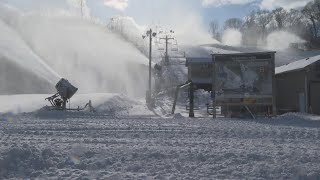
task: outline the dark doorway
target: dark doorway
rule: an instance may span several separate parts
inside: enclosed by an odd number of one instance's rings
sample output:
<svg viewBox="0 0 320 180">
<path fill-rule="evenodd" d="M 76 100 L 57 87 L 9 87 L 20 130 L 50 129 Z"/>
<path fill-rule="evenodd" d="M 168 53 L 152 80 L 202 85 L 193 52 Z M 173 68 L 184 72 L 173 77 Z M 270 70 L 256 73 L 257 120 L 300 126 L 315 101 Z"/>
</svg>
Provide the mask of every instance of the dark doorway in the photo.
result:
<svg viewBox="0 0 320 180">
<path fill-rule="evenodd" d="M 320 115 L 320 82 L 312 82 L 310 85 L 310 104 L 311 112 L 315 114 Z"/>
</svg>

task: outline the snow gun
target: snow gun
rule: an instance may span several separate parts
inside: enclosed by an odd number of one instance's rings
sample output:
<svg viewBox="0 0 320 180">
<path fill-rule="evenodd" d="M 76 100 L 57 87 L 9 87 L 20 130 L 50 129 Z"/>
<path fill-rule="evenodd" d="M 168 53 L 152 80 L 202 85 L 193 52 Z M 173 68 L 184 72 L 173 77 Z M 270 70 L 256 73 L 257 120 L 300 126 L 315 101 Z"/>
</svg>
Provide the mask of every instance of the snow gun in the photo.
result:
<svg viewBox="0 0 320 180">
<path fill-rule="evenodd" d="M 56 86 L 55 87 L 57 91 L 57 93 L 45 99 L 46 100 L 48 100 L 51 104 L 53 106 L 49 107 L 48 106 L 49 110 L 76 110 L 78 111 L 83 110 L 87 107 L 91 108 L 90 109 L 90 111 L 94 111 L 91 102 L 91 100 L 86 104 L 84 108 L 77 107 L 79 108 L 75 109 L 67 109 L 67 103 L 71 101 L 70 100 L 78 90 L 79 89 L 74 86 L 67 80 L 63 78 L 56 84 Z"/>
</svg>

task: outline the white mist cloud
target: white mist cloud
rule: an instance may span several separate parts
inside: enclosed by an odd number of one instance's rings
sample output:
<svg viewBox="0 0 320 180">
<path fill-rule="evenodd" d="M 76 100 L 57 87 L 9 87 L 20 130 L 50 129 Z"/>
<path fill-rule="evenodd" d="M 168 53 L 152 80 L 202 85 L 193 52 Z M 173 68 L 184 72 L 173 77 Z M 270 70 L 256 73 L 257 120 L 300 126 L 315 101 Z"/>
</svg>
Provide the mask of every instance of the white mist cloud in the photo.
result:
<svg viewBox="0 0 320 180">
<path fill-rule="evenodd" d="M 227 29 L 224 33 L 222 38 L 222 42 L 224 45 L 233 46 L 240 46 L 242 43 L 242 34 L 239 30 L 235 29 Z"/>
<path fill-rule="evenodd" d="M 61 14 L 54 15 L 35 12 L 30 13 L 16 12 L 7 8 L 9 7 L 2 7 L 0 2 L 0 66 L 2 66 L 3 55 L 6 61 L 20 65 L 23 70 L 33 73 L 35 76 L 55 84 L 60 75 L 67 79 L 79 89 L 79 93 L 122 93 L 127 95 L 136 97 L 138 96 L 143 97 L 147 84 L 147 58 L 134 47 L 115 34 L 107 30 L 104 25 L 95 23 L 90 19 L 83 18 Z M 14 84 L 15 87 L 22 87 L 18 84 Z M 0 77 L 0 82 L 3 78 L 4 77 Z"/>
<path fill-rule="evenodd" d="M 219 43 L 218 41 L 212 38 L 210 34 L 206 30 L 201 18 L 198 14 L 191 12 L 188 13 L 190 14 L 182 16 L 184 15 L 180 13 L 173 13 L 172 16 L 176 18 L 171 18 L 170 22 L 171 26 L 175 31 L 176 32 L 175 36 L 181 45 L 197 45 L 204 44 Z"/>
<path fill-rule="evenodd" d="M 255 1 L 257 0 L 202 0 L 202 5 L 205 6 L 213 6 L 215 7 L 227 5 L 233 5 L 231 4 L 237 5 L 241 5 L 250 3 Z"/>
<path fill-rule="evenodd" d="M 267 38 L 267 49 L 272 50 L 284 50 L 289 48 L 292 43 L 302 43 L 306 42 L 296 35 L 288 32 L 282 31 L 278 31 L 270 34 Z"/>
<path fill-rule="evenodd" d="M 308 2 L 313 1 L 311 0 L 263 0 L 261 3 L 260 7 L 263 9 L 266 9 L 271 10 L 280 7 L 284 7 L 282 8 L 289 9 L 296 8 L 305 6 Z"/>
<path fill-rule="evenodd" d="M 304 6 L 309 2 L 313 0 L 261 0 L 263 1 L 257 0 L 202 0 L 202 5 L 206 7 L 212 6 L 215 7 L 223 6 L 228 5 L 243 5 L 254 2 L 258 3 L 261 9 L 265 9 L 272 10 L 276 8 L 281 7 L 285 9 L 292 9 L 302 7 Z"/>
<path fill-rule="evenodd" d="M 128 0 L 106 0 L 104 1 L 104 5 L 105 5 L 112 8 L 122 11 L 124 11 L 128 6 Z"/>
</svg>

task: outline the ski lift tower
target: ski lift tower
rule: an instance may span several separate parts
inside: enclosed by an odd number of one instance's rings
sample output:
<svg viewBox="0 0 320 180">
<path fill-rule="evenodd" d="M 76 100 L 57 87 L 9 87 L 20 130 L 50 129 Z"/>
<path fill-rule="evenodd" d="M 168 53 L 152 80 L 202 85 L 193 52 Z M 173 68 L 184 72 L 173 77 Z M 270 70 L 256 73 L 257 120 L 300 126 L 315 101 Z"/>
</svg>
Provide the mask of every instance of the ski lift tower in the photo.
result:
<svg viewBox="0 0 320 180">
<path fill-rule="evenodd" d="M 169 64 L 169 58 L 168 49 L 168 45 L 170 40 L 174 40 L 175 39 L 170 36 L 172 35 L 168 35 L 169 33 L 172 34 L 175 32 L 172 30 L 169 31 L 171 32 L 165 34 L 167 35 L 163 38 L 158 38 L 161 40 L 165 40 L 165 47 L 166 45 L 165 52 L 165 64 Z"/>
</svg>

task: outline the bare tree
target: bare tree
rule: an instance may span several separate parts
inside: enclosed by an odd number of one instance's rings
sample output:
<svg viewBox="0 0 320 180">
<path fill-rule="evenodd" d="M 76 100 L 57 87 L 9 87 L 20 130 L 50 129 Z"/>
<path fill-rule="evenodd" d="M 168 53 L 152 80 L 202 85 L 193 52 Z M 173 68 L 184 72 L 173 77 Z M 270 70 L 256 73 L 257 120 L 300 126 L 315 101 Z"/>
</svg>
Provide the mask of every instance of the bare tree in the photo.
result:
<svg viewBox="0 0 320 180">
<path fill-rule="evenodd" d="M 287 11 L 282 8 L 278 8 L 272 11 L 274 18 L 277 23 L 278 30 L 279 29 L 283 29 L 285 20 L 287 16 Z"/>
<path fill-rule="evenodd" d="M 244 18 L 244 24 L 242 29 L 243 39 L 243 43 L 250 46 L 254 46 L 257 45 L 258 39 L 260 38 L 259 31 L 259 27 L 257 21 L 257 13 L 256 11 L 252 11 L 249 15 Z"/>
<path fill-rule="evenodd" d="M 319 7 L 315 6 L 315 2 L 309 2 L 304 8 L 302 11 L 302 12 L 306 18 L 310 21 L 312 25 L 311 24 L 312 28 L 312 32 L 315 39 L 316 38 L 318 37 L 317 33 L 318 35 L 318 28 L 317 24 L 318 20 L 318 8 Z"/>
<path fill-rule="evenodd" d="M 230 28 L 234 29 L 238 29 L 238 30 L 242 29 L 243 25 L 243 21 L 241 19 L 237 18 L 231 18 L 227 20 L 226 20 L 224 24 L 224 29 L 230 29 Z"/>
<path fill-rule="evenodd" d="M 302 13 L 298 10 L 294 9 L 291 9 L 287 14 L 286 20 L 284 24 L 285 24 L 285 27 L 289 29 L 293 28 L 297 28 L 295 27 L 300 26 L 302 21 L 303 17 Z"/>
<path fill-rule="evenodd" d="M 257 13 L 256 20 L 257 18 L 257 23 L 261 29 L 262 37 L 264 38 L 267 32 L 267 25 L 271 22 L 273 18 L 271 13 L 268 11 L 264 10 L 262 11 L 258 11 Z"/>
<path fill-rule="evenodd" d="M 245 16 L 244 20 L 245 18 L 244 23 L 244 27 L 248 29 L 249 28 L 251 28 L 257 26 L 257 20 L 256 13 L 257 12 L 253 11 L 249 14 L 251 15 Z"/>
<path fill-rule="evenodd" d="M 210 22 L 209 27 L 210 29 L 209 30 L 212 37 L 218 40 L 222 39 L 221 38 L 220 31 L 219 22 L 215 20 L 214 20 Z"/>
</svg>

